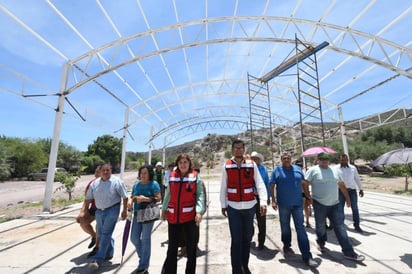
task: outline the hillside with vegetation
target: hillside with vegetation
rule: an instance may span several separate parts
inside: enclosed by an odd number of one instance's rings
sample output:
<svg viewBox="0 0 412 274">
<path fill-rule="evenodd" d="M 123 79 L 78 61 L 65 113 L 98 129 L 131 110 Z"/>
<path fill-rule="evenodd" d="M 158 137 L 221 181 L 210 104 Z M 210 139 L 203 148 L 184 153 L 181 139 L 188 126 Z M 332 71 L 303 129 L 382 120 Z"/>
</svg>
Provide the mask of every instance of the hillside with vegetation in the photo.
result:
<svg viewBox="0 0 412 274">
<path fill-rule="evenodd" d="M 266 129 L 260 129 L 254 133 L 252 146 L 250 131 L 234 135 L 207 134 L 204 138 L 179 145 L 166 148 L 166 164 L 174 162 L 177 154 L 185 152 L 192 156 L 195 165 L 201 167 L 212 167 L 219 163 L 221 156 L 227 158 L 231 155 L 230 147 L 233 140 L 239 138 L 245 141 L 247 145 L 246 153 L 250 153 L 254 150 L 264 155 L 268 165 L 278 164 L 280 152 L 287 151 L 299 160 L 301 152 L 299 132 L 295 129 L 289 128 L 281 136 L 281 141 L 277 136 L 271 146 L 270 137 L 270 131 Z M 362 120 L 347 122 L 346 136 L 348 140 L 349 153 L 351 160 L 362 159 L 366 162 L 372 161 L 380 155 L 393 149 L 404 147 L 412 147 L 412 121 L 410 111 L 409 118 L 392 124 L 377 127 L 362 131 L 353 125 L 366 122 L 373 123 L 367 117 Z M 29 173 L 47 166 L 50 152 L 51 139 L 43 139 L 35 140 L 24 138 L 15 138 L 0 136 L 0 181 L 25 178 Z M 63 142 L 60 143 L 56 165 L 76 174 L 89 174 L 93 173 L 95 166 L 107 162 L 111 163 L 117 170 L 120 165 L 121 148 L 122 140 L 109 135 L 104 135 L 99 137 L 89 146 L 87 151 L 82 152 Z M 339 152 L 343 151 L 340 134 L 336 130 L 338 125 L 333 123 L 325 123 L 324 127 L 327 136 L 326 145 Z M 126 152 L 126 170 L 135 170 L 147 161 L 147 152 Z M 151 164 L 162 161 L 163 154 L 161 150 L 153 150 Z M 310 129 L 319 132 L 319 125 L 311 123 Z M 389 112 L 380 117 L 389 117 L 395 113 Z M 278 129 L 274 129 L 274 134 L 278 134 Z M 322 145 L 314 143 L 313 146 Z"/>
</svg>

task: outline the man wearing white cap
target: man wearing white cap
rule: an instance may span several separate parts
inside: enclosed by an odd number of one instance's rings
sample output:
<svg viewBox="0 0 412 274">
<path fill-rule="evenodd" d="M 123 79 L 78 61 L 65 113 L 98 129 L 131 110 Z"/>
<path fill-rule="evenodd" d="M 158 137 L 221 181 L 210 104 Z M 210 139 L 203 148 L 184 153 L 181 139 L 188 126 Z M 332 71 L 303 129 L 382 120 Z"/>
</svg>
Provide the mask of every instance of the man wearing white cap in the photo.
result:
<svg viewBox="0 0 412 274">
<path fill-rule="evenodd" d="M 255 189 L 255 194 L 257 202 L 256 207 L 256 216 L 258 227 L 259 232 L 258 233 L 258 247 L 259 251 L 264 249 L 264 244 L 266 236 L 266 215 L 261 215 L 260 210 L 260 200 L 256 190 Z M 266 167 L 262 164 L 264 160 L 264 159 L 263 155 L 255 151 L 254 150 L 251 154 L 252 159 L 256 164 L 259 170 L 259 172 L 265 184 L 267 193 L 268 194 L 267 199 L 267 205 L 271 204 L 270 203 L 270 191 L 269 178 L 268 173 Z"/>
</svg>

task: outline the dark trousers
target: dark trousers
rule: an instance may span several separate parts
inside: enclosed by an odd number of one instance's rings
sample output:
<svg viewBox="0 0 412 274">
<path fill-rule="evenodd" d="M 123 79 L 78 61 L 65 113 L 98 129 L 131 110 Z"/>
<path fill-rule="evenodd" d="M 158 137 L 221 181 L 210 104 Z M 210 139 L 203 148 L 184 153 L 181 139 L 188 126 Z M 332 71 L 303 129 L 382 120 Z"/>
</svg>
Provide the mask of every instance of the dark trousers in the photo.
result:
<svg viewBox="0 0 412 274">
<path fill-rule="evenodd" d="M 163 269 L 162 273 L 169 274 L 177 274 L 177 255 L 180 237 L 182 229 L 184 232 L 184 238 L 186 246 L 187 254 L 187 260 L 185 274 L 194 274 L 196 271 L 196 241 L 195 236 L 196 226 L 195 221 L 191 221 L 186 223 L 178 224 L 168 224 L 168 247 L 166 260 Z"/>
<path fill-rule="evenodd" d="M 253 233 L 253 219 L 255 211 L 255 207 L 248 209 L 237 210 L 229 206 L 227 208 L 227 213 L 229 222 L 229 226 L 231 237 L 231 256 L 232 274 L 237 274 L 250 273 L 248 266 L 250 254 L 250 243 L 252 239 Z"/>
<path fill-rule="evenodd" d="M 256 208 L 256 217 L 258 228 L 258 244 L 259 246 L 263 246 L 265 241 L 266 235 L 266 215 L 264 215 L 262 216 L 260 212 L 260 203 L 259 196 L 256 196 L 257 201 Z"/>
<path fill-rule="evenodd" d="M 351 202 L 351 206 L 352 216 L 355 228 L 358 227 L 359 227 L 360 221 L 360 217 L 359 213 L 358 204 L 357 190 L 355 189 L 347 189 L 349 197 Z M 340 205 L 343 212 L 344 212 L 345 204 L 346 203 L 345 198 L 342 192 L 339 189 L 339 195 Z"/>
</svg>

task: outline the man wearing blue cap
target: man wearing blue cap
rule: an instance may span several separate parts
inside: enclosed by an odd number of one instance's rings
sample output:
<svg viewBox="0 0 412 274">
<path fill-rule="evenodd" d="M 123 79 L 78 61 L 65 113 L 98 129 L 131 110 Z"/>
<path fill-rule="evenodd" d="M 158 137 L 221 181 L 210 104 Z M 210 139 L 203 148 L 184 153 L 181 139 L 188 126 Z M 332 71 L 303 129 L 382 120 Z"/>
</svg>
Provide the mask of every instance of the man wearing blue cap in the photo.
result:
<svg viewBox="0 0 412 274">
<path fill-rule="evenodd" d="M 326 153 L 321 153 L 317 155 L 318 161 L 318 165 L 311 168 L 306 172 L 305 179 L 312 185 L 312 195 L 316 226 L 316 232 L 318 248 L 323 252 L 325 249 L 325 244 L 327 240 L 327 235 L 325 222 L 327 217 L 331 220 L 335 234 L 338 240 L 345 258 L 356 261 L 363 261 L 366 257 L 356 254 L 348 237 L 344 221 L 344 214 L 340 207 L 339 200 L 339 191 L 340 189 L 345 198 L 347 207 L 350 207 L 350 199 L 341 175 L 338 171 L 329 167 L 330 154 Z"/>
</svg>

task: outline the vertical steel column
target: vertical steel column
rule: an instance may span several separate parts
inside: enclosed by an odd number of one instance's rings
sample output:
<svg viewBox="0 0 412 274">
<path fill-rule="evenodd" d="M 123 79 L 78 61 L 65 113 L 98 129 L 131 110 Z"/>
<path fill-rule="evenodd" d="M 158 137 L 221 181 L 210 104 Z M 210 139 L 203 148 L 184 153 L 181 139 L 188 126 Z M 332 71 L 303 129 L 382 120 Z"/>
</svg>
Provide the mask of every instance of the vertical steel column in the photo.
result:
<svg viewBox="0 0 412 274">
<path fill-rule="evenodd" d="M 47 178 L 45 188 L 44 198 L 43 203 L 43 212 L 51 212 L 51 204 L 55 173 L 60 137 L 61 127 L 63 116 L 64 105 L 65 99 L 65 92 L 67 85 L 69 66 L 67 62 L 63 67 L 61 83 L 60 84 L 60 92 L 58 98 L 58 105 L 56 111 L 52 142 L 51 143 L 51 148 L 49 158 Z"/>
</svg>

